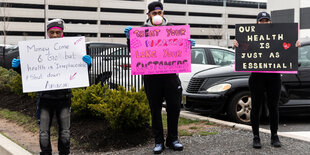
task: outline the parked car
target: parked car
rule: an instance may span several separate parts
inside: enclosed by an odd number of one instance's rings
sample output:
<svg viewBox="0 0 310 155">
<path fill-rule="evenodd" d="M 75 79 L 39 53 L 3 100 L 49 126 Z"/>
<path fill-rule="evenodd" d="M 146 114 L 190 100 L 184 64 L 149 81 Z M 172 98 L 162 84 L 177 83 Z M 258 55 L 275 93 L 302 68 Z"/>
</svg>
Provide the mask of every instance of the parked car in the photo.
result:
<svg viewBox="0 0 310 155">
<path fill-rule="evenodd" d="M 191 72 L 189 73 L 179 73 L 179 77 L 181 81 L 181 82 L 183 90 L 184 93 L 187 88 L 188 84 L 192 76 L 196 73 L 200 71 L 212 68 L 219 66 L 223 66 L 233 64 L 235 60 L 234 55 L 234 50 L 228 49 L 223 47 L 207 45 L 197 45 L 191 48 Z"/>
<path fill-rule="evenodd" d="M 19 55 L 18 45 L 0 45 L 0 66 L 5 67 L 3 68 L 10 69 L 11 67 L 11 62 L 13 58 L 17 58 Z"/>
<path fill-rule="evenodd" d="M 250 124 L 251 98 L 249 90 L 248 81 L 250 73 L 246 72 L 234 72 L 234 65 L 214 68 L 199 72 L 192 77 L 185 93 L 186 99 L 185 109 L 191 111 L 199 112 L 207 114 L 218 114 L 225 113 L 234 121 L 239 123 Z M 298 55 L 299 65 L 298 74 L 281 74 L 282 82 L 282 86 L 279 110 L 281 114 L 293 114 L 293 115 L 305 113 L 309 114 L 310 110 L 310 42 L 305 41 L 301 43 L 304 45 L 298 49 Z M 268 109 L 264 109 L 262 113 L 264 115 L 268 115 Z"/>
<path fill-rule="evenodd" d="M 191 72 L 189 73 L 179 73 L 179 76 L 182 84 L 183 92 L 185 91 L 192 75 L 199 71 L 218 66 L 222 66 L 227 65 L 234 63 L 234 52 L 233 50 L 217 46 L 205 45 L 197 45 L 191 48 Z M 130 64 L 130 59 L 126 61 L 126 57 L 121 57 L 123 58 L 117 61 L 115 69 L 116 73 L 112 75 L 113 80 L 112 84 L 121 83 L 123 83 L 123 81 L 131 81 L 131 83 L 126 82 L 128 83 L 124 86 L 129 89 L 134 85 L 138 86 L 142 86 L 143 82 L 141 76 L 140 77 L 133 75 L 130 74 L 131 65 Z M 129 51 L 124 52 L 126 53 L 123 52 L 123 54 L 129 56 Z"/>
</svg>

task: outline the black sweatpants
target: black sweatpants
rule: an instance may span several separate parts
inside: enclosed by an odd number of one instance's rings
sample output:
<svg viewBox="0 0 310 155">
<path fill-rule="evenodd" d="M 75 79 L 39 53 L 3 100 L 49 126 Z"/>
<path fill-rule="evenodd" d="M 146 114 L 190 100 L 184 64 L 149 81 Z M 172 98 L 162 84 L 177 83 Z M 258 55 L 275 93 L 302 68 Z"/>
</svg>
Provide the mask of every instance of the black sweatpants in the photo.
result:
<svg viewBox="0 0 310 155">
<path fill-rule="evenodd" d="M 265 100 L 265 96 L 264 96 L 266 93 L 267 101 L 267 105 L 269 110 L 270 126 L 271 134 L 273 135 L 277 133 L 279 120 L 279 112 L 278 107 L 281 89 L 281 79 L 280 74 L 272 73 L 252 73 L 249 79 L 249 84 L 251 95 L 252 100 L 252 104 L 251 115 L 250 115 L 253 134 L 259 136 L 260 109 L 262 105 L 263 105 Z"/>
<path fill-rule="evenodd" d="M 175 74 L 162 74 L 160 75 L 144 75 L 144 84 L 146 93 L 151 111 L 152 119 L 152 129 L 156 144 L 164 143 L 163 127 L 161 114 L 162 108 L 162 104 L 165 99 L 166 102 L 167 120 L 168 128 L 168 132 L 166 142 L 172 142 L 178 139 L 178 120 L 180 112 L 181 103 L 182 95 L 182 90 L 181 83 L 179 77 Z"/>
<path fill-rule="evenodd" d="M 59 132 L 58 139 L 58 145 L 59 155 L 66 155 L 70 154 L 70 119 L 71 107 L 70 109 L 71 103 L 71 98 L 66 98 L 68 99 L 40 99 L 40 131 L 39 138 L 41 151 L 40 155 L 47 155 L 52 154 L 52 149 L 50 139 L 50 128 L 52 123 L 53 117 L 55 112 L 56 114 L 59 129 L 58 132 Z"/>
</svg>

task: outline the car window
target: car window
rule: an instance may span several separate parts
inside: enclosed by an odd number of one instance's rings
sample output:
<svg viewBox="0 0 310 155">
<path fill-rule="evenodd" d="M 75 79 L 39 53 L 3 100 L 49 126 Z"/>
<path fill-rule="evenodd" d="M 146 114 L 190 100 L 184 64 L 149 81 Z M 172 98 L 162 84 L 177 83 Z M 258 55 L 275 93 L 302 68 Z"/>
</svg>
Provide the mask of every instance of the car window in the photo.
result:
<svg viewBox="0 0 310 155">
<path fill-rule="evenodd" d="M 206 64 L 208 63 L 206 59 L 206 53 L 204 49 L 194 48 L 195 49 L 191 49 L 191 63 L 194 64 Z"/>
<path fill-rule="evenodd" d="M 9 54 L 13 53 L 18 52 L 18 46 L 16 45 L 8 45 L 6 46 L 5 47 L 5 55 L 8 54 Z M 3 48 L 4 50 L 3 46 L 0 46 L 0 53 L 3 54 Z"/>
<path fill-rule="evenodd" d="M 235 59 L 234 55 L 235 54 L 231 52 L 226 50 L 220 49 L 210 49 L 210 51 L 213 57 L 215 64 L 218 65 L 223 66 L 233 64 Z"/>
<path fill-rule="evenodd" d="M 298 56 L 298 60 L 301 65 L 299 66 L 302 67 L 310 67 L 310 45 L 305 46 L 299 48 Z"/>
<path fill-rule="evenodd" d="M 7 52 L 8 54 L 17 53 L 18 53 L 18 47 L 16 47 L 14 48 L 8 49 Z"/>
</svg>

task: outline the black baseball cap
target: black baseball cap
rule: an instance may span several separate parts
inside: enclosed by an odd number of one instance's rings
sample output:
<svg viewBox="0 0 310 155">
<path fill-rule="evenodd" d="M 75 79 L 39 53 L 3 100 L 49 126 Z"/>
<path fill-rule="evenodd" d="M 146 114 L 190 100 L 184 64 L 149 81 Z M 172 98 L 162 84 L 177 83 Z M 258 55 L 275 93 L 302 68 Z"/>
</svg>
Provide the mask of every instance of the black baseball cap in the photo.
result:
<svg viewBox="0 0 310 155">
<path fill-rule="evenodd" d="M 150 12 L 154 10 L 163 10 L 163 4 L 161 2 L 155 1 L 153 2 L 151 2 L 148 6 L 148 12 Z"/>
<path fill-rule="evenodd" d="M 261 21 L 263 19 L 269 19 L 267 20 L 271 21 L 271 17 L 269 13 L 265 12 L 260 12 L 257 16 L 257 21 Z"/>
</svg>

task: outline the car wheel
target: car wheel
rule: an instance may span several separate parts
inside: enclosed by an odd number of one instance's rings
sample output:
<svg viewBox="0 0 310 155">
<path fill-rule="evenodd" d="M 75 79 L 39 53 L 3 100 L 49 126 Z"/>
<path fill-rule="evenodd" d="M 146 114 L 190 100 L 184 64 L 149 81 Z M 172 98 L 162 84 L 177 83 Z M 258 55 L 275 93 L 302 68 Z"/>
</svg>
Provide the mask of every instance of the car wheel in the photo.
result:
<svg viewBox="0 0 310 155">
<path fill-rule="evenodd" d="M 236 93 L 232 98 L 227 108 L 227 113 L 232 120 L 238 123 L 249 124 L 250 124 L 250 120 L 251 104 L 251 99 L 250 92 L 248 91 L 243 91 Z"/>
</svg>

